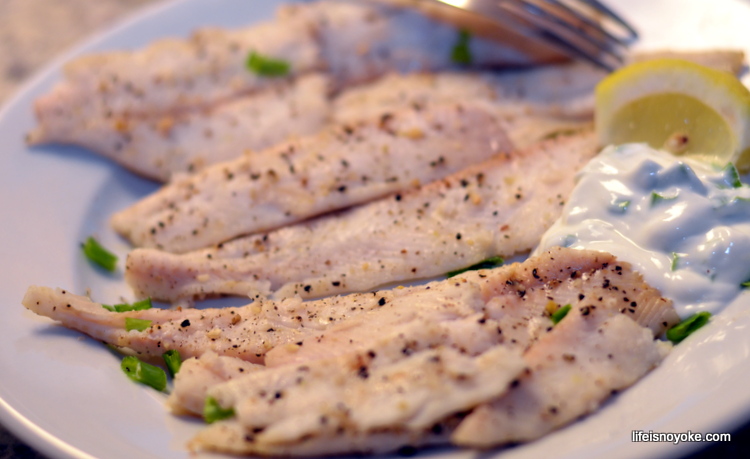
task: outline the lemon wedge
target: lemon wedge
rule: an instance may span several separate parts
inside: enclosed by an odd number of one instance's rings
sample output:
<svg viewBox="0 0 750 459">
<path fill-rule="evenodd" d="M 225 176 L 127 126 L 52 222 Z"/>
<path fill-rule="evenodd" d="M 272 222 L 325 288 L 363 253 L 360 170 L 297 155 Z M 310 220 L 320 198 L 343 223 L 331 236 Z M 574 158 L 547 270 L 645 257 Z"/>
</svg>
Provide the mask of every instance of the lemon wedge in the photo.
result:
<svg viewBox="0 0 750 459">
<path fill-rule="evenodd" d="M 678 155 L 689 155 L 708 162 L 723 165 L 731 161 L 742 172 L 750 171 L 750 92 L 734 75 L 678 59 L 658 59 L 629 65 L 613 73 L 600 82 L 596 89 L 596 130 L 602 145 L 636 142 L 645 142 L 655 148 L 661 148 Z"/>
</svg>

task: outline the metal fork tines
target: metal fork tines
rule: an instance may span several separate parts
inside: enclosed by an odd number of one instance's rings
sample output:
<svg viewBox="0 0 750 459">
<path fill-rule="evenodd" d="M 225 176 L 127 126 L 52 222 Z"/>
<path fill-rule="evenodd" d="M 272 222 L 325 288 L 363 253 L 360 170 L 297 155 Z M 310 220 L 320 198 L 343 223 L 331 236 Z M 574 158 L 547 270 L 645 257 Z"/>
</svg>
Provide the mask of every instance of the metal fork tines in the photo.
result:
<svg viewBox="0 0 750 459">
<path fill-rule="evenodd" d="M 618 67 L 623 61 L 623 54 L 627 46 L 637 39 L 638 35 L 634 28 L 610 9 L 597 0 L 426 0 L 429 2 L 442 4 L 478 15 L 484 21 L 489 20 L 501 27 L 513 31 L 523 39 L 534 40 L 541 42 L 570 57 L 581 58 L 610 71 Z"/>
</svg>

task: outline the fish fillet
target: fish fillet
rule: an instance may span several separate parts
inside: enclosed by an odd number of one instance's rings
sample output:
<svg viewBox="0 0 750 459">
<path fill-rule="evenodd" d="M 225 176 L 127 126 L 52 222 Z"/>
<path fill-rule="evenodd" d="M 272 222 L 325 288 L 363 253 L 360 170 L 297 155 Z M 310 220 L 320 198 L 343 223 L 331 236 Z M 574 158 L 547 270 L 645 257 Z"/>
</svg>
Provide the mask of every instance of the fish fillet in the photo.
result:
<svg viewBox="0 0 750 459">
<path fill-rule="evenodd" d="M 185 373 L 178 377 L 169 406 L 176 413 L 198 413 L 204 396 L 214 397 L 222 408 L 233 407 L 235 415 L 200 432 L 189 446 L 194 449 L 269 455 L 301 456 L 350 452 L 388 452 L 402 447 L 449 443 L 485 447 L 533 439 L 590 412 L 614 392 L 629 386 L 661 361 L 669 347 L 653 339 L 680 320 L 669 302 L 645 283 L 640 275 L 608 253 L 556 248 L 522 262 L 489 270 L 473 271 L 426 285 L 305 302 L 298 298 L 277 302 L 260 300 L 241 308 L 194 310 L 153 310 L 113 313 L 83 297 L 40 287 L 30 288 L 23 302 L 27 308 L 115 345 L 126 346 L 140 354 L 157 355 L 172 347 L 198 359 L 186 362 Z M 124 331 L 124 316 L 154 321 L 145 331 Z M 555 326 L 549 318 L 550 311 L 568 303 L 572 311 Z M 265 368 L 238 361 L 235 357 L 258 361 L 269 348 Z"/>
<path fill-rule="evenodd" d="M 670 305 L 632 273 L 624 262 L 616 264 L 613 256 L 602 253 L 556 248 L 524 262 L 494 269 L 468 272 L 455 278 L 412 287 L 333 297 L 306 302 L 297 297 L 278 301 L 258 299 L 246 306 L 233 308 L 168 310 L 156 309 L 118 313 L 108 311 L 89 299 L 60 289 L 33 286 L 29 288 L 22 302 L 26 308 L 107 343 L 132 349 L 140 354 L 158 357 L 168 349 L 177 349 L 186 359 L 209 351 L 260 363 L 271 348 L 276 354 L 268 365 L 282 365 L 297 359 L 309 360 L 317 356 L 329 356 L 367 345 L 366 327 L 390 329 L 398 336 L 397 323 L 410 328 L 419 317 L 430 317 L 437 322 L 457 322 L 460 330 L 467 325 L 460 322 L 479 314 L 476 323 L 484 327 L 470 329 L 473 333 L 445 333 L 445 339 L 468 352 L 477 353 L 487 349 L 487 343 L 475 343 L 472 334 L 489 339 L 489 333 L 498 334 L 497 328 L 480 321 L 488 310 L 497 310 L 496 315 L 488 318 L 507 326 L 504 333 L 523 348 L 537 335 L 511 332 L 516 321 L 527 322 L 547 314 L 542 310 L 550 302 L 585 306 L 587 290 L 603 304 L 629 316 L 658 334 L 679 320 Z M 152 321 L 144 332 L 124 330 L 127 317 Z M 530 316 L 523 320 L 502 311 L 520 303 L 526 305 L 518 314 L 529 312 Z M 550 323 L 548 318 L 532 330 L 538 334 Z M 512 317 L 511 322 L 503 323 L 504 317 Z M 534 303 L 537 309 L 527 309 Z"/>
<path fill-rule="evenodd" d="M 410 107 L 360 123 L 337 125 L 312 136 L 287 141 L 260 153 L 245 155 L 233 161 L 217 164 L 199 173 L 176 180 L 139 202 L 115 214 L 111 221 L 114 228 L 138 246 L 153 247 L 172 252 L 184 252 L 217 244 L 238 236 L 270 230 L 337 209 L 347 207 L 442 178 L 470 164 L 486 160 L 496 153 L 512 149 L 502 122 L 483 108 L 454 104 L 416 108 Z"/>
<path fill-rule="evenodd" d="M 208 351 L 197 357 L 190 358 L 182 362 L 181 366 L 174 379 L 174 385 L 167 400 L 166 404 L 173 414 L 181 415 L 185 414 L 202 415 L 206 397 L 209 388 L 253 372 L 264 370 L 265 366 L 252 363 L 231 356 L 221 356 L 212 351 Z"/>
<path fill-rule="evenodd" d="M 128 169 L 148 178 L 165 182 L 177 173 L 188 173 L 201 170 L 212 164 L 236 158 L 246 152 L 262 150 L 284 141 L 289 137 L 314 134 L 330 121 L 329 79 L 325 74 L 312 73 L 259 92 L 236 97 L 224 103 L 198 110 L 139 116 L 127 116 L 110 112 L 82 121 L 64 111 L 52 110 L 43 111 L 45 117 L 37 130 L 31 133 L 28 140 L 33 143 L 52 141 L 79 145 L 110 158 Z"/>
<path fill-rule="evenodd" d="M 514 388 L 497 400 L 477 408 L 464 419 L 450 439 L 457 445 L 484 448 L 505 444 L 531 441 L 580 417 L 596 410 L 611 394 L 629 387 L 661 362 L 671 347 L 668 343 L 655 340 L 651 331 L 641 327 L 627 316 L 606 314 L 590 309 L 573 309 L 553 331 L 540 339 L 524 356 L 530 371 L 517 380 Z M 598 320 L 596 315 L 611 316 L 605 320 Z"/>
<path fill-rule="evenodd" d="M 493 377 L 496 389 L 511 381 L 511 391 L 499 397 L 485 393 L 491 400 L 518 400 L 528 384 L 547 397 L 541 408 L 534 403 L 516 404 L 512 412 L 522 421 L 532 417 L 529 428 L 541 435 L 590 411 L 613 392 L 633 383 L 662 360 L 669 346 L 654 340 L 652 336 L 679 321 L 671 305 L 626 265 L 607 254 L 556 249 L 547 254 L 505 268 L 463 274 L 458 280 L 430 284 L 457 299 L 457 290 L 472 291 L 460 301 L 443 300 L 429 305 L 414 298 L 427 290 L 405 289 L 408 305 L 390 301 L 389 306 L 370 311 L 354 325 L 347 320 L 304 342 L 296 354 L 313 346 L 336 351 L 319 353 L 213 386 L 206 391 L 224 407 L 234 407 L 236 417 L 203 430 L 191 444 L 192 448 L 267 455 L 301 455 L 391 451 L 403 446 L 447 441 L 445 435 L 453 431 L 450 414 L 463 411 L 452 397 L 474 396 L 465 389 L 445 392 L 446 382 L 423 385 L 431 373 L 421 366 L 442 347 L 458 351 L 454 356 L 476 356 L 477 361 L 497 353 L 501 356 L 491 368 L 495 372 L 512 361 L 512 370 Z M 471 351 L 449 339 L 450 329 L 476 311 L 481 316 L 472 318 L 475 328 L 492 324 L 484 348 Z M 487 443 L 470 445 L 486 447 L 526 439 L 513 437 L 515 431 L 526 428 L 510 423 L 491 433 L 481 430 Z M 571 303 L 573 311 L 554 328 L 546 314 L 548 303 Z M 471 423 L 487 404 L 468 415 L 453 436 L 454 441 L 468 443 L 461 435 L 473 432 Z M 414 422 L 413 409 L 433 413 L 419 404 L 441 400 L 436 414 Z M 388 330 L 393 312 L 401 312 L 398 321 L 412 326 Z M 331 336 L 347 332 L 361 342 L 330 341 Z M 396 380 L 398 390 L 390 394 L 394 370 L 403 369 L 404 377 Z M 525 350 L 522 364 L 511 359 Z M 409 309 L 419 311 L 415 317 L 404 317 Z M 474 368 L 466 362 L 460 368 Z M 377 389 L 367 386 L 378 381 Z"/>
<path fill-rule="evenodd" d="M 500 268 L 467 272 L 454 278 L 429 284 L 423 289 L 416 287 L 391 290 L 395 297 L 381 300 L 384 306 L 333 324 L 315 336 L 305 337 L 293 345 L 277 346 L 264 356 L 267 367 L 301 363 L 348 352 L 372 349 L 372 342 L 380 339 L 397 341 L 400 336 L 413 336 L 421 331 L 427 319 L 442 326 L 442 342 L 471 355 L 477 355 L 497 343 L 525 351 L 550 328 L 549 309 L 568 305 L 577 310 L 587 307 L 607 311 L 608 317 L 616 313 L 626 315 L 657 336 L 680 321 L 669 301 L 661 297 L 658 291 L 645 285 L 640 275 L 634 274 L 626 263 L 618 263 L 613 256 L 603 253 L 556 248 L 537 257 Z M 408 351 L 420 348 L 418 343 L 404 348 Z"/>
<path fill-rule="evenodd" d="M 166 143 L 153 138 L 154 125 L 159 132 L 177 119 L 183 129 L 196 129 L 195 137 L 202 135 L 201 125 L 215 124 L 203 119 L 205 111 L 223 113 L 228 119 L 244 105 L 257 105 L 277 92 L 292 80 L 309 73 L 325 70 L 335 85 L 317 96 L 326 97 L 332 91 L 394 71 L 430 71 L 454 66 L 450 56 L 458 36 L 456 28 L 430 19 L 414 11 L 365 1 L 355 2 L 329 0 L 282 6 L 273 19 L 239 30 L 201 29 L 185 40 L 169 39 L 159 41 L 139 50 L 109 52 L 81 57 L 66 65 L 63 80 L 34 103 L 39 126 L 27 136 L 31 144 L 62 142 L 87 146 L 112 157 L 137 172 L 163 180 L 179 169 L 154 168 L 154 162 L 169 164 L 169 153 L 158 153 L 159 145 Z M 487 66 L 504 63 L 531 63 L 522 54 L 483 39 L 475 39 L 470 44 L 475 66 Z M 282 77 L 269 77 L 256 74 L 247 68 L 246 62 L 251 51 L 290 63 L 289 75 Z M 305 117 L 287 120 L 286 129 L 276 129 L 278 136 L 286 131 L 303 134 L 311 121 Z M 138 157 L 154 150 L 159 156 L 142 161 Z M 219 120 L 216 127 L 230 129 Z M 243 122 L 251 120 L 252 116 L 244 116 Z M 190 158 L 180 161 L 189 164 Z"/>
<path fill-rule="evenodd" d="M 432 73 L 388 74 L 373 82 L 350 88 L 338 95 L 333 101 L 333 115 L 335 120 L 348 121 L 363 117 L 373 116 L 404 106 L 425 105 L 430 103 L 464 101 L 483 103 L 498 115 L 518 117 L 533 114 L 555 118 L 593 120 L 594 99 L 593 94 L 594 87 L 606 75 L 603 71 L 583 63 L 575 63 L 518 70 L 506 70 L 502 72 L 469 72 L 447 71 Z"/>
<path fill-rule="evenodd" d="M 474 264 L 495 255 L 510 256 L 528 251 L 535 246 L 543 233 L 560 214 L 562 205 L 573 186 L 575 173 L 597 152 L 596 140 L 591 133 L 573 136 L 560 136 L 525 150 L 499 156 L 417 190 L 398 194 L 342 213 L 283 228 L 267 234 L 241 238 L 210 249 L 179 255 L 151 249 L 136 249 L 129 254 L 126 266 L 126 279 L 138 296 L 174 301 L 216 294 L 246 295 L 259 293 L 279 297 L 298 295 L 305 298 L 372 289 L 385 284 L 433 277 Z"/>
<path fill-rule="evenodd" d="M 255 363 L 262 363 L 264 354 L 275 346 L 298 343 L 304 337 L 314 335 L 331 324 L 378 307 L 381 298 L 391 298 L 393 293 L 385 292 L 377 296 L 362 294 L 344 297 L 334 297 L 306 303 L 297 297 L 275 302 L 258 299 L 244 307 L 206 310 L 150 309 L 141 311 L 120 313 L 110 312 L 88 298 L 60 289 L 31 286 L 23 300 L 24 306 L 38 314 L 60 321 L 65 326 L 81 331 L 96 339 L 117 346 L 131 349 L 139 354 L 159 358 L 166 350 L 177 349 L 183 358 L 197 357 L 210 350 L 220 355 L 234 356 Z M 152 321 L 146 332 L 125 331 L 125 317 Z"/>
<path fill-rule="evenodd" d="M 307 18 L 299 18 L 295 15 L 284 15 L 243 29 L 234 30 L 214 28 L 198 29 L 187 39 L 169 38 L 156 41 L 141 49 L 130 51 L 111 51 L 86 55 L 75 59 L 63 66 L 64 78 L 47 94 L 38 99 L 36 109 L 42 123 L 50 112 L 64 112 L 75 118 L 83 119 L 110 112 L 117 115 L 139 116 L 151 114 L 164 114 L 194 108 L 204 109 L 237 96 L 260 91 L 278 84 L 284 79 L 264 77 L 248 70 L 245 62 L 252 51 L 289 62 L 291 77 L 324 68 L 319 47 Z"/>
<path fill-rule="evenodd" d="M 509 384 L 523 371 L 524 363 L 520 355 L 502 347 L 496 347 L 476 357 L 464 355 L 450 348 L 438 347 L 405 356 L 397 352 L 394 359 L 380 355 L 380 348 L 375 356 L 352 354 L 337 359 L 321 360 L 304 365 L 282 367 L 259 372 L 209 389 L 209 393 L 223 406 L 234 408 L 236 416 L 231 422 L 240 424 L 245 432 L 254 432 L 243 453 L 278 454 L 275 449 L 319 437 L 342 437 L 390 431 L 415 437 L 422 435 L 451 415 L 465 411 L 482 402 L 496 397 L 508 390 Z M 191 443 L 192 448 L 221 450 L 210 428 L 200 433 Z M 326 453 L 358 452 L 348 445 L 342 450 L 327 449 Z M 243 395 L 236 400 L 237 387 Z M 252 387 L 252 394 L 245 393 Z"/>
<path fill-rule="evenodd" d="M 328 426 L 333 413 L 322 409 L 305 419 L 300 416 L 290 415 L 269 428 L 256 427 L 250 428 L 240 420 L 225 421 L 201 431 L 189 445 L 193 448 L 244 454 L 256 454 L 272 456 L 305 456 L 350 453 L 379 453 L 396 451 L 405 447 L 452 443 L 456 445 L 485 448 L 532 440 L 593 411 L 614 393 L 631 385 L 660 363 L 670 348 L 668 344 L 654 340 L 650 331 L 641 327 L 625 316 L 616 316 L 601 324 L 598 328 L 578 328 L 575 332 L 562 328 L 554 329 L 525 355 L 523 361 L 527 365 L 541 360 L 535 354 L 544 353 L 545 360 L 511 381 L 511 388 L 491 406 L 510 405 L 510 400 L 515 402 L 505 423 L 492 422 L 484 413 L 486 404 L 476 408 L 455 429 L 454 418 L 449 417 L 420 430 L 403 430 L 396 421 L 389 427 L 369 432 L 354 429 L 348 416 L 334 412 L 345 419 L 339 422 L 347 427 L 334 430 Z M 518 395 L 532 387 L 538 398 L 529 400 Z M 440 398 L 442 386 L 436 386 L 426 397 Z M 550 349 L 546 342 L 568 345 L 564 350 Z M 256 413 L 264 411 L 265 406 L 251 403 Z M 571 355 L 575 359 L 589 359 L 582 363 L 570 363 Z M 421 369 L 412 365 L 405 371 L 416 372 Z M 228 432 L 234 432 L 232 441 L 226 443 Z M 505 349 L 498 345 L 486 354 Z M 212 392 L 221 392 L 223 385 L 212 388 Z M 517 435 L 518 430 L 527 433 L 527 438 Z M 240 414 L 249 408 L 240 404 Z M 366 392 L 361 400 L 369 400 Z M 360 409 L 368 409 L 366 401 Z"/>
</svg>

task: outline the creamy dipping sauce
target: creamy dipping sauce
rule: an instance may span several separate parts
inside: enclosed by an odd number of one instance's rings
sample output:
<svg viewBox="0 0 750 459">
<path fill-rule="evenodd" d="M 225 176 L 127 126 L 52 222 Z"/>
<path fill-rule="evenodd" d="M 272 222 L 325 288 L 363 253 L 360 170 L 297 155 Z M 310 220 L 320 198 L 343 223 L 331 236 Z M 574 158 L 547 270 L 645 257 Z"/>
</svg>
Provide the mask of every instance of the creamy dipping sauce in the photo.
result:
<svg viewBox="0 0 750 459">
<path fill-rule="evenodd" d="M 733 167 L 722 169 L 653 149 L 644 144 L 629 144 L 605 149 L 578 174 L 576 186 L 560 218 L 544 235 L 537 251 L 558 245 L 575 248 L 607 251 L 628 262 L 643 275 L 647 282 L 660 290 L 662 295 L 673 300 L 675 308 L 682 318 L 703 310 L 716 313 L 740 293 L 743 282 L 750 280 L 750 186 L 741 185 Z"/>
</svg>

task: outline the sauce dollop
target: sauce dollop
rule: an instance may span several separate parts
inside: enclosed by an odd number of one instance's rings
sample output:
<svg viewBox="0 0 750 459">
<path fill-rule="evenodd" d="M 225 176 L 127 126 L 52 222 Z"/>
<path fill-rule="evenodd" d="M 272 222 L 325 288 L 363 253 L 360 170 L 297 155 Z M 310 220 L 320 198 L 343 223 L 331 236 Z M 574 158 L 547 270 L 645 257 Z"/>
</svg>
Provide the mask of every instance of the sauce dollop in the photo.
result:
<svg viewBox="0 0 750 459">
<path fill-rule="evenodd" d="M 750 187 L 741 183 L 733 165 L 721 168 L 656 150 L 644 144 L 627 144 L 606 148 L 579 173 L 576 186 L 565 206 L 562 217 L 545 233 L 537 251 L 557 245 L 581 249 L 607 251 L 628 262 L 666 297 L 672 299 L 679 315 L 683 318 L 703 310 L 714 313 L 733 300 L 742 290 L 742 283 L 750 280 Z"/>
</svg>

